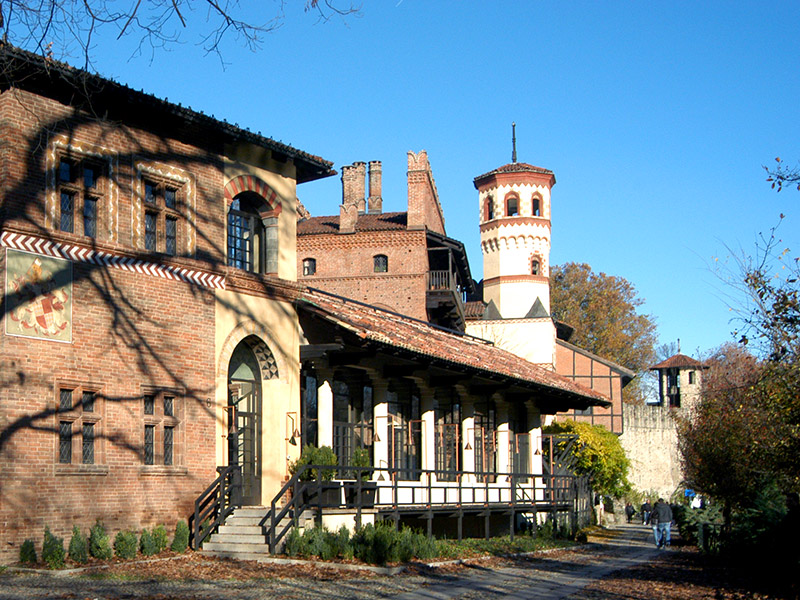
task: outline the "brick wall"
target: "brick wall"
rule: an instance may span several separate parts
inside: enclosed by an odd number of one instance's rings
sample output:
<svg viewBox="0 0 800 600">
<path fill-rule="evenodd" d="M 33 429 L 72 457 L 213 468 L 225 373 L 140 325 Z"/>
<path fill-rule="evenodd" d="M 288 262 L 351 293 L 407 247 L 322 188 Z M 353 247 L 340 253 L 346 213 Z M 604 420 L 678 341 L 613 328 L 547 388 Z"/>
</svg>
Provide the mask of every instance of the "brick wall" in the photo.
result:
<svg viewBox="0 0 800 600">
<path fill-rule="evenodd" d="M 16 560 L 22 540 L 32 538 L 40 549 L 44 525 L 68 540 L 73 524 L 86 531 L 99 518 L 113 534 L 121 528 L 136 530 L 163 522 L 170 528 L 191 512 L 194 498 L 215 478 L 215 420 L 206 399 L 214 396 L 214 291 L 201 286 L 140 273 L 77 262 L 72 264 L 72 338 L 70 343 L 0 334 L 0 561 Z M 171 259 L 171 263 L 192 268 L 217 267 L 224 257 L 224 218 L 220 157 L 212 149 L 195 146 L 190 138 L 178 140 L 120 125 L 76 118 L 69 107 L 22 92 L 12 99 L 7 91 L 0 96 L 0 127 L 6 142 L 1 151 L 3 229 L 77 245 L 87 245 L 92 239 L 45 228 L 47 150 L 55 136 L 63 136 L 72 144 L 105 148 L 113 153 L 116 167 L 113 176 L 118 192 L 113 213 L 114 236 L 98 236 L 95 249 L 146 259 L 145 253 L 132 246 L 132 193 L 135 161 L 140 158 L 190 171 L 196 180 L 196 221 L 202 228 L 195 255 Z M 175 396 L 174 465 L 163 466 L 163 409 L 148 419 L 144 414 L 143 394 L 162 392 Z M 58 410 L 59 388 L 90 389 L 98 394 L 93 414 Z M 82 464 L 80 425 L 84 420 L 95 423 L 94 464 Z M 59 463 L 59 422 L 73 422 L 72 464 Z M 155 423 L 155 465 L 144 465 L 144 422 Z M 6 248 L 0 249 L 0 280 L 6 290 Z"/>
<path fill-rule="evenodd" d="M 427 282 L 426 275 L 428 267 L 427 250 L 424 231 L 384 231 L 380 232 L 360 232 L 352 234 L 328 234 L 299 236 L 297 242 L 298 274 L 299 283 L 388 309 L 420 319 L 426 320 L 425 299 Z M 373 257 L 377 254 L 386 255 L 388 260 L 388 273 L 374 273 Z M 311 276 L 302 276 L 302 263 L 305 258 L 314 258 L 316 262 L 316 273 Z"/>
</svg>

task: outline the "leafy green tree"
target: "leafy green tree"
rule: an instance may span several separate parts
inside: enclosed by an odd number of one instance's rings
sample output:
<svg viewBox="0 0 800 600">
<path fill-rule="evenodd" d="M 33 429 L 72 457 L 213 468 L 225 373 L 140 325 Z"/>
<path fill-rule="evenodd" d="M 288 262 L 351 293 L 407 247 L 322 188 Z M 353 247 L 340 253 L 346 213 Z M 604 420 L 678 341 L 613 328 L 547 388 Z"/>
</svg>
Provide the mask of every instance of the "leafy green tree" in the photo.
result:
<svg viewBox="0 0 800 600">
<path fill-rule="evenodd" d="M 551 311 L 555 319 L 571 326 L 576 330 L 569 341 L 582 348 L 639 373 L 645 373 L 655 362 L 656 326 L 652 316 L 638 313 L 645 300 L 639 297 L 632 283 L 623 278 L 594 272 L 589 264 L 567 263 L 551 268 L 550 282 L 551 296 Z M 642 401 L 644 392 L 641 378 L 637 378 L 623 390 L 627 401 Z"/>
<path fill-rule="evenodd" d="M 631 487 L 628 477 L 630 463 L 620 443 L 618 436 L 602 426 L 570 420 L 556 422 L 544 428 L 544 433 L 555 434 L 572 434 L 578 436 L 578 443 L 574 445 L 572 451 L 576 457 L 577 473 L 589 475 L 595 492 L 605 495 L 620 497 L 630 491 Z"/>
</svg>

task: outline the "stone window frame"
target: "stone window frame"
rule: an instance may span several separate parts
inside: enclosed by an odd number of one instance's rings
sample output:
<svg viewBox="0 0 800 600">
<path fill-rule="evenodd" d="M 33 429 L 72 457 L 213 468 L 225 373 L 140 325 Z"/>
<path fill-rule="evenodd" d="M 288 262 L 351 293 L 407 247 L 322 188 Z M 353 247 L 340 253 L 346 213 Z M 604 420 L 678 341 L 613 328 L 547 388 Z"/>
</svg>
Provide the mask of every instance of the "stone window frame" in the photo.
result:
<svg viewBox="0 0 800 600">
<path fill-rule="evenodd" d="M 179 388 L 169 387 L 142 386 L 139 407 L 142 417 L 140 433 L 141 439 L 140 471 L 144 474 L 184 474 L 188 471 L 184 465 L 185 454 L 186 424 L 185 412 L 186 406 L 185 391 Z M 146 438 L 149 427 L 153 433 L 153 462 L 149 464 L 145 463 L 146 457 Z M 170 463 L 165 462 L 165 439 L 167 430 L 172 430 L 172 459 Z M 145 407 L 149 397 L 153 397 L 153 411 L 151 415 L 146 412 Z M 172 398 L 172 415 L 165 410 L 168 398 Z"/>
<path fill-rule="evenodd" d="M 384 254 L 377 254 L 373 256 L 373 272 L 378 273 L 388 273 L 389 269 L 388 260 L 388 256 Z"/>
<path fill-rule="evenodd" d="M 119 191 L 116 179 L 118 171 L 117 164 L 118 160 L 117 153 L 107 148 L 82 142 L 62 136 L 55 136 L 49 143 L 45 158 L 46 182 L 45 207 L 45 228 L 69 235 L 88 237 L 95 240 L 115 242 L 118 236 L 117 220 Z M 97 187 L 88 191 L 81 177 L 73 176 L 69 182 L 62 181 L 60 177 L 62 161 L 75 165 L 91 164 L 101 169 Z M 72 233 L 61 229 L 61 191 L 67 191 L 79 200 L 73 205 L 73 222 Z M 97 201 L 96 216 L 96 230 L 94 236 L 85 236 L 83 220 L 84 204 L 87 197 Z"/>
<path fill-rule="evenodd" d="M 484 221 L 490 221 L 495 218 L 494 203 L 494 197 L 490 194 L 485 197 L 484 203 Z"/>
<path fill-rule="evenodd" d="M 58 380 L 54 386 L 55 442 L 54 459 L 57 474 L 107 474 L 105 438 L 106 404 L 102 385 L 72 380 Z M 61 426 L 68 423 L 71 431 L 70 444 L 70 462 L 61 462 Z M 85 463 L 84 445 L 85 447 L 84 428 L 87 425 L 92 427 L 91 447 L 93 460 Z M 70 392 L 70 400 L 69 407 L 63 405 L 63 392 Z M 92 401 L 90 405 L 84 403 L 84 394 L 92 394 Z"/>
<path fill-rule="evenodd" d="M 545 272 L 545 264 L 542 256 L 538 253 L 533 253 L 529 258 L 529 273 L 535 277 L 546 277 Z M 538 264 L 538 272 L 534 272 L 534 266 Z"/>
<path fill-rule="evenodd" d="M 534 193 L 531 198 L 531 216 L 539 218 L 544 218 L 544 203 L 543 199 L 540 194 Z"/>
<path fill-rule="evenodd" d="M 312 257 L 308 257 L 303 259 L 302 264 L 302 270 L 303 276 L 311 276 L 316 274 L 317 267 L 316 263 L 316 259 Z"/>
<path fill-rule="evenodd" d="M 153 252 L 167 256 L 183 256 L 194 257 L 196 250 L 196 178 L 188 171 L 163 163 L 135 157 L 132 202 L 132 244 L 136 249 L 146 252 Z M 156 217 L 156 231 L 155 250 L 146 247 L 146 224 L 148 213 Z M 166 224 L 168 220 L 176 220 L 175 253 L 167 252 L 166 241 Z M 177 194 L 177 203 L 174 209 L 165 205 L 165 189 L 174 189 Z M 146 202 L 145 190 L 148 183 L 154 186 L 157 192 L 155 203 Z"/>
<path fill-rule="evenodd" d="M 515 192 L 509 192 L 504 199 L 505 210 L 504 212 L 505 216 L 512 217 L 521 216 L 521 206 L 520 199 L 519 195 Z M 516 204 L 516 211 L 512 215 L 511 205 L 511 201 L 514 201 Z"/>
</svg>

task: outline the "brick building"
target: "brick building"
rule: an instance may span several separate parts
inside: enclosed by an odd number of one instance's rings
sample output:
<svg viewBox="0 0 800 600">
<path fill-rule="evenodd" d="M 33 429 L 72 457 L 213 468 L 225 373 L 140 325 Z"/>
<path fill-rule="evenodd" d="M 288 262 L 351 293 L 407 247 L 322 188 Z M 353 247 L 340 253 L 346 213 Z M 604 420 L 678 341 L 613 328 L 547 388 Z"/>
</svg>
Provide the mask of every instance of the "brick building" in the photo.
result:
<svg viewBox="0 0 800 600">
<path fill-rule="evenodd" d="M 368 173 L 364 162 L 358 162 L 342 168 L 343 198 L 339 215 L 302 218 L 297 226 L 298 278 L 307 285 L 368 303 L 385 309 L 462 332 L 465 326 L 464 295 L 475 291 L 465 250 L 462 243 L 447 236 L 444 218 L 427 153 L 408 153 L 408 211 L 382 213 L 381 162 L 370 162 Z M 369 189 L 364 190 L 368 175 Z"/>
<path fill-rule="evenodd" d="M 469 485 L 473 510 L 483 514 L 494 496 L 504 516 L 547 501 L 541 466 L 539 432 L 542 415 L 608 404 L 601 395 L 486 342 L 443 331 L 420 321 L 307 289 L 296 282 L 298 266 L 313 257 L 320 278 L 327 272 L 325 245 L 297 247 L 297 185 L 334 174 L 331 162 L 94 75 L 0 44 L 0 271 L 3 288 L 3 331 L 0 337 L 0 560 L 13 560 L 23 539 L 40 540 L 45 525 L 61 537 L 101 519 L 111 532 L 173 523 L 192 514 L 195 499 L 224 471 L 241 473 L 241 503 L 266 510 L 279 493 L 300 448 L 295 433 L 306 441 L 337 446 L 345 466 L 356 442 L 368 448 L 381 492 L 372 518 L 397 508 L 401 486 L 409 511 L 421 505 L 416 490 L 438 490 L 421 504 L 445 506 Z M 412 288 L 426 310 L 417 315 L 454 326 L 464 321 L 460 292 L 472 285 L 462 246 L 448 237 L 425 154 L 409 156 L 410 205 L 401 232 L 416 241 L 418 253 L 385 245 L 361 247 L 367 278 L 398 275 L 398 289 Z M 399 221 L 380 214 L 379 176 L 369 207 L 347 201 L 339 225 L 355 233 L 323 231 L 334 240 L 355 239 L 360 223 L 385 220 L 377 229 L 388 235 Z M 384 303 L 400 313 L 408 309 L 388 294 Z M 354 283 L 339 292 L 364 293 Z M 522 480 L 528 488 L 514 505 Z"/>
</svg>

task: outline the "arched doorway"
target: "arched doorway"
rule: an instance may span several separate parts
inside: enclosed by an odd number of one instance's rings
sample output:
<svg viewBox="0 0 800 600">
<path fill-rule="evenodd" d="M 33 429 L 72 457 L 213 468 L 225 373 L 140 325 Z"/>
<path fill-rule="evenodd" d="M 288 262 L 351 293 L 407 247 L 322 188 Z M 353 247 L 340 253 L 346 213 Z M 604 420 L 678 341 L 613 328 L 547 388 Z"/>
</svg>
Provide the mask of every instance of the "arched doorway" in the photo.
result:
<svg viewBox="0 0 800 600">
<path fill-rule="evenodd" d="M 242 501 L 244 505 L 259 505 L 261 501 L 261 425 L 262 377 L 259 363 L 249 337 L 238 344 L 233 353 L 229 362 L 228 379 L 229 401 L 228 458 L 229 464 L 239 464 L 242 469 Z"/>
</svg>

